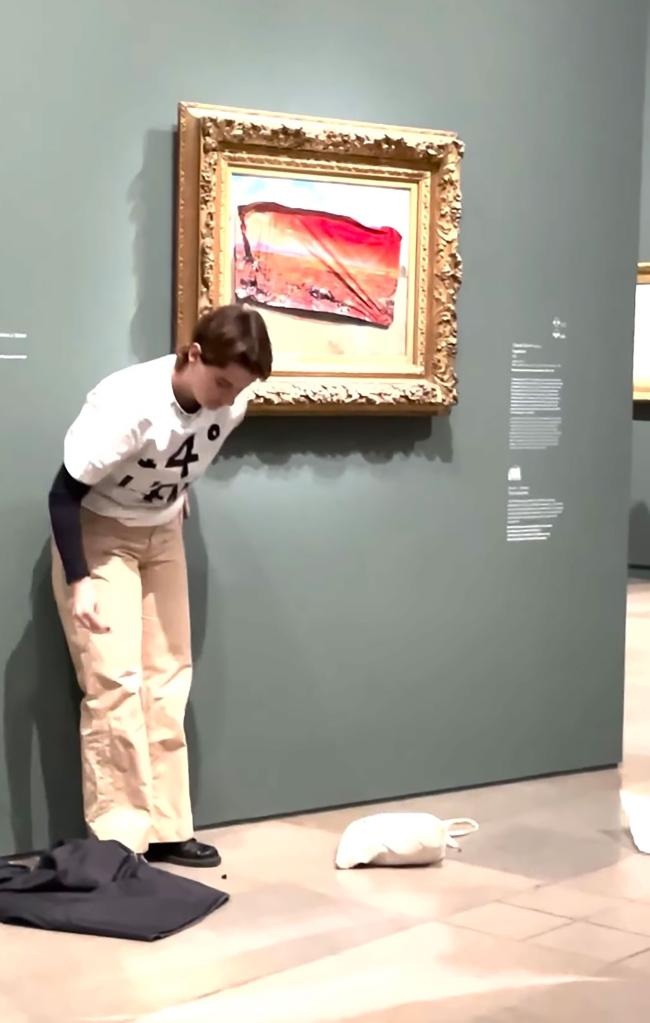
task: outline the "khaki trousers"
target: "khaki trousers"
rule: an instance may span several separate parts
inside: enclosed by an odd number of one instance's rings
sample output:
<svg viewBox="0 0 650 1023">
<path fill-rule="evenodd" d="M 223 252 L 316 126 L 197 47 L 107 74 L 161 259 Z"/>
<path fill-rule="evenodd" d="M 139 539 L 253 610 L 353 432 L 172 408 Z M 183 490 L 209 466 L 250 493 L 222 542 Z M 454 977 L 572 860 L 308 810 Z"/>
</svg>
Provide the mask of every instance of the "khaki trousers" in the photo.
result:
<svg viewBox="0 0 650 1023">
<path fill-rule="evenodd" d="M 78 626 L 72 618 L 70 595 L 57 549 L 53 544 L 53 587 L 58 609 L 83 695 L 81 710 L 81 750 L 85 816 L 90 833 L 101 839 L 116 839 L 137 853 L 145 852 L 150 842 L 184 841 L 193 835 L 184 719 L 192 672 L 187 579 L 181 517 L 166 526 L 130 527 L 83 509 L 82 528 L 84 548 L 102 619 L 112 630 L 100 636 Z"/>
</svg>

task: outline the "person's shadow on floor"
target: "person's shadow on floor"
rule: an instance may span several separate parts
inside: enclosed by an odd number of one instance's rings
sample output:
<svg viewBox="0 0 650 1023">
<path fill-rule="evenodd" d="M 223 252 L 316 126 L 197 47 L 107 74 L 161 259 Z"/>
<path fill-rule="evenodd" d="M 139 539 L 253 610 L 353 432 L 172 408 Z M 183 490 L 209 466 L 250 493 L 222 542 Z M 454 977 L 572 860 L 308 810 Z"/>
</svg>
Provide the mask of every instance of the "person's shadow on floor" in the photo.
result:
<svg viewBox="0 0 650 1023">
<path fill-rule="evenodd" d="M 60 840 L 85 836 L 81 791 L 81 772 L 78 724 L 80 697 L 57 612 L 50 584 L 50 553 L 48 544 L 42 551 L 34 568 L 30 593 L 32 616 L 20 641 L 8 660 L 6 668 L 4 705 L 5 759 L 11 806 L 11 822 L 15 848 L 0 853 L 24 853 L 42 849 Z"/>
</svg>

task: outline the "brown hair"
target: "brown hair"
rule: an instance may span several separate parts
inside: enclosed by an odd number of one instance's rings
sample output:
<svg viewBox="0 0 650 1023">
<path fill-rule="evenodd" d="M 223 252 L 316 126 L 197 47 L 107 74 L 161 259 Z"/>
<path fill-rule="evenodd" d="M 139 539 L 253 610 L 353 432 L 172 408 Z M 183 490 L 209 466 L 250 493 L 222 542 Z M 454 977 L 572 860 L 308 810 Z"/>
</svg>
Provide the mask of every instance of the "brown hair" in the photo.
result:
<svg viewBox="0 0 650 1023">
<path fill-rule="evenodd" d="M 232 304 L 210 310 L 199 319 L 193 330 L 191 344 L 197 343 L 201 348 L 201 360 L 207 365 L 223 368 L 232 363 L 242 366 L 258 379 L 265 380 L 270 376 L 272 368 L 272 347 L 264 320 L 257 311 Z M 180 370 L 187 363 L 190 345 L 186 345 L 177 352 L 176 368 Z"/>
</svg>

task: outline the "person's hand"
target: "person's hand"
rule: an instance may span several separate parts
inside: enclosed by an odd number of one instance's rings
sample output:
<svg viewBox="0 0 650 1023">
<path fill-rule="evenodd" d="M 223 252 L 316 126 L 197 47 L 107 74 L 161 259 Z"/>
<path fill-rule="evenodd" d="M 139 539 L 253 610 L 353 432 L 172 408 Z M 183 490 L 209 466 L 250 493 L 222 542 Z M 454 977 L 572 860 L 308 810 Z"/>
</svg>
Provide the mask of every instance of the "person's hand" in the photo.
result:
<svg viewBox="0 0 650 1023">
<path fill-rule="evenodd" d="M 110 627 L 104 622 L 97 602 L 94 584 L 89 576 L 72 584 L 71 588 L 72 600 L 72 612 L 75 623 L 93 633 L 102 634 L 110 632 Z"/>
</svg>

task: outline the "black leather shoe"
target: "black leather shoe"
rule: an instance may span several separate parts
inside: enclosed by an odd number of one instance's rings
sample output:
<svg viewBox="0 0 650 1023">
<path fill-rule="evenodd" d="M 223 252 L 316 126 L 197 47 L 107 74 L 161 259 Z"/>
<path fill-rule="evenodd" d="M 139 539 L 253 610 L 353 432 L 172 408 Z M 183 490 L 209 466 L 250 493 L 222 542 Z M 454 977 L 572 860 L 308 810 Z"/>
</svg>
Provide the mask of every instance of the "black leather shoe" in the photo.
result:
<svg viewBox="0 0 650 1023">
<path fill-rule="evenodd" d="M 216 867 L 220 865 L 221 858 L 216 848 L 211 845 L 199 842 L 194 838 L 182 842 L 152 843 L 145 855 L 148 862 L 155 863 L 167 863 L 189 867 Z"/>
</svg>

